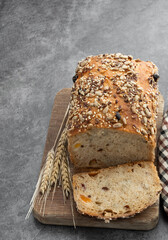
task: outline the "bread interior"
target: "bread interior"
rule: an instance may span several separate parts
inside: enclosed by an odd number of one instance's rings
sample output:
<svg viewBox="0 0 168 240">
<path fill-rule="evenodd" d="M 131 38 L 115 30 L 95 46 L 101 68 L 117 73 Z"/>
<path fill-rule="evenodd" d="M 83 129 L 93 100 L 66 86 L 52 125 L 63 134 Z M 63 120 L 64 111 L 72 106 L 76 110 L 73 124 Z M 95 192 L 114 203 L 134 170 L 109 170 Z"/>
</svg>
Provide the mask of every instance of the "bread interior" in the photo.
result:
<svg viewBox="0 0 168 240">
<path fill-rule="evenodd" d="M 77 134 L 70 137 L 68 145 L 69 145 L 70 158 L 76 167 L 85 167 L 94 168 L 107 167 L 111 166 L 130 162 L 134 162 L 143 160 L 154 161 L 154 150 L 155 150 L 154 146 L 149 144 L 143 136 L 138 134 L 134 134 L 114 129 L 107 129 L 103 128 L 99 129 L 97 127 L 86 132 Z"/>
</svg>

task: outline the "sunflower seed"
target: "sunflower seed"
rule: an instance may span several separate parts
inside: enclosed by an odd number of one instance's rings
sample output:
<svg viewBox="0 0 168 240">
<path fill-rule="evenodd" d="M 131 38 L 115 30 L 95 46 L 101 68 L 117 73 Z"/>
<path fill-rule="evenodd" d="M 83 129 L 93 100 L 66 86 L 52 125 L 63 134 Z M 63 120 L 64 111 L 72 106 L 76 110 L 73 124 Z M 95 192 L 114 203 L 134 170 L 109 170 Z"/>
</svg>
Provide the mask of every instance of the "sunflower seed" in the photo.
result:
<svg viewBox="0 0 168 240">
<path fill-rule="evenodd" d="M 101 91 L 97 91 L 94 93 L 98 96 L 102 96 L 102 92 Z"/>
<path fill-rule="evenodd" d="M 82 67 L 86 65 L 86 61 L 82 61 L 81 63 L 80 61 L 80 66 Z"/>
<path fill-rule="evenodd" d="M 106 114 L 107 120 L 112 120 L 113 116 L 111 114 L 108 113 Z"/>
<path fill-rule="evenodd" d="M 107 113 L 109 109 L 108 106 L 106 106 L 103 111 L 103 113 Z"/>
<path fill-rule="evenodd" d="M 104 90 L 108 90 L 109 88 L 109 86 L 107 84 L 104 88 Z"/>
<path fill-rule="evenodd" d="M 141 131 L 141 132 L 143 135 L 147 135 L 147 134 L 146 130 L 142 128 Z"/>
<path fill-rule="evenodd" d="M 123 124 L 119 123 L 115 123 L 113 126 L 113 128 L 119 128 L 123 126 Z"/>
<path fill-rule="evenodd" d="M 145 107 L 145 112 L 148 118 L 152 117 L 151 116 L 151 112 L 146 108 Z"/>
<path fill-rule="evenodd" d="M 92 115 L 92 111 L 88 111 L 87 113 L 88 115 Z"/>
<path fill-rule="evenodd" d="M 84 120 L 84 119 L 81 114 L 79 114 L 79 118 L 82 123 Z"/>
<path fill-rule="evenodd" d="M 123 75 L 121 75 L 120 78 L 121 80 L 125 80 L 127 78 Z"/>
<path fill-rule="evenodd" d="M 123 117 L 122 120 L 124 125 L 127 125 L 127 122 L 125 117 Z"/>
<path fill-rule="evenodd" d="M 146 125 L 147 123 L 147 118 L 145 117 L 144 116 L 143 121 Z"/>
<path fill-rule="evenodd" d="M 152 135 L 154 135 L 155 134 L 153 126 L 150 130 Z"/>
<path fill-rule="evenodd" d="M 138 101 L 139 97 L 137 94 L 134 99 L 136 101 Z"/>
<path fill-rule="evenodd" d="M 88 129 L 91 129 L 93 126 L 93 124 L 89 124 L 88 127 Z"/>
<path fill-rule="evenodd" d="M 137 113 L 135 106 L 132 106 L 131 109 L 133 113 Z"/>
</svg>

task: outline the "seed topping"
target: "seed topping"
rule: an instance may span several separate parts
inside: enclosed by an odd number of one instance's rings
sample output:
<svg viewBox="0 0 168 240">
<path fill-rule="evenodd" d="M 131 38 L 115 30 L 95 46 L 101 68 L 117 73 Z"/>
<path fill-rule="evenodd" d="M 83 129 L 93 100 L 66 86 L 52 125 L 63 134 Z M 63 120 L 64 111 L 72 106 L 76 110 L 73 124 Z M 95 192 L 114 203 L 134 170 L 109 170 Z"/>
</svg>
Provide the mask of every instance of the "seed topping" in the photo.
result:
<svg viewBox="0 0 168 240">
<path fill-rule="evenodd" d="M 149 64 L 148 72 L 148 76 L 142 81 L 146 81 L 146 88 L 144 89 L 140 82 L 138 70 L 137 69 L 145 63 L 139 59 L 133 60 L 132 55 L 124 55 L 120 53 L 114 54 L 101 54 L 97 56 L 90 56 L 80 62 L 79 63 L 76 70 L 76 74 L 73 78 L 74 86 L 73 84 L 70 106 L 68 128 L 72 131 L 76 129 L 80 132 L 92 128 L 95 124 L 97 127 L 114 128 L 126 128 L 132 125 L 132 131 L 135 131 L 143 135 L 148 138 L 156 133 L 155 129 L 156 127 L 153 121 L 156 114 L 158 95 L 157 81 L 159 77 L 155 65 L 147 62 L 145 64 Z"/>
</svg>

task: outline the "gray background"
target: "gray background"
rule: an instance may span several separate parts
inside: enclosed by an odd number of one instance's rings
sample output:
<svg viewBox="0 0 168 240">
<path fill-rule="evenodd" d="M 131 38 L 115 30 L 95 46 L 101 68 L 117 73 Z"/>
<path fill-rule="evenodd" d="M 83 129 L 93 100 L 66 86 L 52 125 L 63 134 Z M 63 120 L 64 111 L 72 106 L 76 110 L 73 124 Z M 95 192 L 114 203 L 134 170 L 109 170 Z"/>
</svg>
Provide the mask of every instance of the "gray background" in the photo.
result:
<svg viewBox="0 0 168 240">
<path fill-rule="evenodd" d="M 121 52 L 125 54 L 131 54 L 136 58 L 153 61 L 159 67 L 160 77 L 159 86 L 168 107 L 168 79 L 167 75 L 168 57 L 168 1 L 164 0 L 149 1 L 121 0 L 110 1 L 96 0 L 79 1 L 75 0 L 42 1 L 0 0 L 0 7 L 0 125 L 1 129 L 0 142 L 0 239 L 37 239 L 51 239 L 136 239 L 155 239 L 164 240 L 168 238 L 168 220 L 161 207 L 159 224 L 154 230 L 146 232 L 142 231 L 132 231 L 108 229 L 102 229 L 78 228 L 58 226 L 46 226 L 41 224 L 31 216 L 28 221 L 24 221 L 30 199 L 33 193 L 40 167 L 53 101 L 56 94 L 62 88 L 72 86 L 72 80 L 77 62 L 88 55 L 103 53 Z"/>
</svg>

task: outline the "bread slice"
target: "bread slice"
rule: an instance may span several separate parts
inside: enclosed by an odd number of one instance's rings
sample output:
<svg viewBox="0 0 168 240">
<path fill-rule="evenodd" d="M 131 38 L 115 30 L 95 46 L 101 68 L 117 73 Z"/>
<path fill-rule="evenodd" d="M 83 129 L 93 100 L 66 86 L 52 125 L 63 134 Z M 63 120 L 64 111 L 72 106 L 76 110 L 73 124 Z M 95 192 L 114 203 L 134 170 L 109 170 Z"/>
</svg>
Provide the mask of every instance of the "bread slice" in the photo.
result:
<svg viewBox="0 0 168 240">
<path fill-rule="evenodd" d="M 123 218 L 132 216 L 140 212 L 148 207 L 152 205 L 157 201 L 162 188 L 160 182 L 156 169 L 155 165 L 150 161 L 142 161 L 135 163 L 130 163 L 111 167 L 94 171 L 82 173 L 75 174 L 73 177 L 73 187 L 74 199 L 76 203 L 78 211 L 83 214 L 87 214 L 107 221 L 118 218 Z"/>
</svg>

